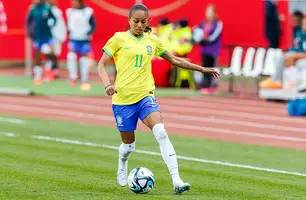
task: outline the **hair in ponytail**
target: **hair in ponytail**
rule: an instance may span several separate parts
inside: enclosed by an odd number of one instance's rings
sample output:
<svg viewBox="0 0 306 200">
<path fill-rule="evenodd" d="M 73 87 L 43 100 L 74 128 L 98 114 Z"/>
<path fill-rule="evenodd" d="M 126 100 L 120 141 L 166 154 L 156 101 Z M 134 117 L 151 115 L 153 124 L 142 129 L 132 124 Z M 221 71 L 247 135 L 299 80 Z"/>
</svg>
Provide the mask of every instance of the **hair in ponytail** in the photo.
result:
<svg viewBox="0 0 306 200">
<path fill-rule="evenodd" d="M 152 31 L 152 28 L 150 26 L 146 26 L 144 32 L 149 33 L 153 32 Z"/>
</svg>

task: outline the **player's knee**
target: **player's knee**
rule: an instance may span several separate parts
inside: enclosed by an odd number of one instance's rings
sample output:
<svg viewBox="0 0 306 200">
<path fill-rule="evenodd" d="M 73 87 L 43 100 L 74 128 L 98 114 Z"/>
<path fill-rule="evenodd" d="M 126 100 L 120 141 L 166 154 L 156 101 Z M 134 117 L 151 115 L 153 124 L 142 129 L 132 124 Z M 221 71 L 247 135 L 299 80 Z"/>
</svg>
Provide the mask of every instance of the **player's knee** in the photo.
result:
<svg viewBox="0 0 306 200">
<path fill-rule="evenodd" d="M 77 55 L 73 52 L 69 52 L 67 55 L 67 60 L 70 61 L 76 61 L 77 59 Z"/>
<path fill-rule="evenodd" d="M 168 136 L 168 135 L 163 124 L 161 123 L 157 124 L 153 127 L 153 130 L 152 128 L 155 137 L 157 141 L 161 139 L 167 138 Z"/>
<path fill-rule="evenodd" d="M 41 48 L 41 51 L 42 53 L 47 55 L 52 53 L 52 48 L 49 46 L 51 45 L 43 44 Z"/>
<path fill-rule="evenodd" d="M 89 62 L 89 60 L 87 56 L 84 56 L 80 57 L 80 62 L 85 64 L 86 66 Z"/>
</svg>

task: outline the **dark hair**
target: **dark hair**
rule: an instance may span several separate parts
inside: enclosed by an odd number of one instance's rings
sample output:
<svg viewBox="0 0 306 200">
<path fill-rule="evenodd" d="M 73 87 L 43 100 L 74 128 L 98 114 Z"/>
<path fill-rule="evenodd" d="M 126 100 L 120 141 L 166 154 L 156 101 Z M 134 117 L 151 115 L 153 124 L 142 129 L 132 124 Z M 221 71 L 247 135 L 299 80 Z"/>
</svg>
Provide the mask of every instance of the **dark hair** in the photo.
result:
<svg viewBox="0 0 306 200">
<path fill-rule="evenodd" d="M 136 4 L 132 6 L 129 11 L 129 19 L 131 18 L 134 11 L 139 10 L 145 11 L 149 16 L 149 12 L 148 9 L 145 5 L 141 4 Z M 150 26 L 146 26 L 144 32 L 152 33 L 150 32 L 152 32 L 152 28 Z"/>
<path fill-rule="evenodd" d="M 166 18 L 162 18 L 159 23 L 161 25 L 166 25 L 170 23 L 168 18 L 164 17 Z"/>
<path fill-rule="evenodd" d="M 294 10 L 293 16 L 295 16 L 299 18 L 303 18 L 304 16 L 302 11 L 298 10 L 296 10 L 295 12 Z"/>
<path fill-rule="evenodd" d="M 178 24 L 183 28 L 188 26 L 188 20 L 184 19 L 182 19 L 178 21 Z"/>
</svg>

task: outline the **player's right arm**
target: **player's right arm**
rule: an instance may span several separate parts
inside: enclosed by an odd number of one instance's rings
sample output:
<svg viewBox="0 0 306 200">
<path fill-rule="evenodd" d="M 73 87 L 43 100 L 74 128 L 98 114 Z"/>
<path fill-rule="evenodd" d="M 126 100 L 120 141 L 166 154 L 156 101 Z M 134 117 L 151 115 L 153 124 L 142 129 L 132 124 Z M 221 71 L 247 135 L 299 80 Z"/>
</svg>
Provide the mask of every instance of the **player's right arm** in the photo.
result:
<svg viewBox="0 0 306 200">
<path fill-rule="evenodd" d="M 106 44 L 103 48 L 103 54 L 99 62 L 98 67 L 98 72 L 106 91 L 107 95 L 111 96 L 117 92 L 115 88 L 110 82 L 107 72 L 105 68 L 106 64 L 109 63 L 110 60 L 113 56 L 119 49 L 120 40 L 117 34 L 116 33 L 113 37 L 108 40 Z"/>
<path fill-rule="evenodd" d="M 116 91 L 115 87 L 111 84 L 109 79 L 108 74 L 105 68 L 106 64 L 107 63 L 109 62 L 111 58 L 108 54 L 104 52 L 99 62 L 98 67 L 98 72 L 104 86 L 107 94 L 109 96 L 111 96 L 116 93 Z"/>
<path fill-rule="evenodd" d="M 28 15 L 26 21 L 26 26 L 27 36 L 31 38 L 33 38 L 33 31 L 31 25 L 32 27 L 33 15 L 33 8 L 34 10 L 33 6 L 30 6 L 28 13 Z"/>
</svg>

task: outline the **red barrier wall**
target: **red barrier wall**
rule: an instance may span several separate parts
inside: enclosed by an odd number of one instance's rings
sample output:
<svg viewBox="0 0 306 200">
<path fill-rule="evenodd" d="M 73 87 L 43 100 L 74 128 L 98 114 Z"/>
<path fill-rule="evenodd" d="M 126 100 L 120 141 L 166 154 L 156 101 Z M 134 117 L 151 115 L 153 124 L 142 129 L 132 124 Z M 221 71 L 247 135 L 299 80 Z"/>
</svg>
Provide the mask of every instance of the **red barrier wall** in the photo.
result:
<svg viewBox="0 0 306 200">
<path fill-rule="evenodd" d="M 224 23 L 223 44 L 229 44 L 253 46 L 267 46 L 264 37 L 264 6 L 263 8 L 264 1 L 260 0 L 237 0 L 233 1 L 221 0 L 162 0 L 164 1 L 143 0 L 142 2 L 147 5 L 154 15 L 151 20 L 152 25 L 156 25 L 162 16 L 168 16 L 171 21 L 177 20 L 181 18 L 185 18 L 190 20 L 191 25 L 197 24 L 203 20 L 205 8 L 208 3 L 212 3 L 216 5 L 219 17 Z M 88 5 L 94 8 L 98 28 L 93 37 L 93 46 L 95 53 L 95 58 L 98 59 L 101 55 L 100 49 L 105 43 L 116 31 L 124 30 L 128 27 L 127 17 L 115 13 L 121 9 L 127 9 L 135 3 L 135 0 L 84 0 Z M 32 0 L 23 0 L 18 2 L 10 0 L 2 0 L 8 17 L 8 25 L 9 31 L 7 35 L 0 35 L 0 59 L 24 59 L 24 35 L 20 33 L 20 29 L 24 29 L 24 25 L 26 12 Z M 219 64 L 228 64 L 228 51 L 225 47 L 222 51 L 222 55 L 219 60 Z M 194 47 L 191 57 L 194 61 L 199 62 L 200 60 L 198 47 Z M 59 7 L 64 10 L 70 6 L 70 0 L 59 0 Z M 280 1 L 280 11 L 286 15 L 288 10 L 287 3 Z M 185 2 L 185 4 L 167 13 L 161 12 L 168 9 L 163 6 L 175 7 L 177 4 Z M 287 47 L 288 31 L 284 31 L 282 47 Z M 107 3 L 118 7 L 110 9 L 106 9 Z M 67 48 L 65 43 L 62 58 L 65 58 Z M 283 22 L 283 28 L 287 28 L 287 21 Z"/>
</svg>

